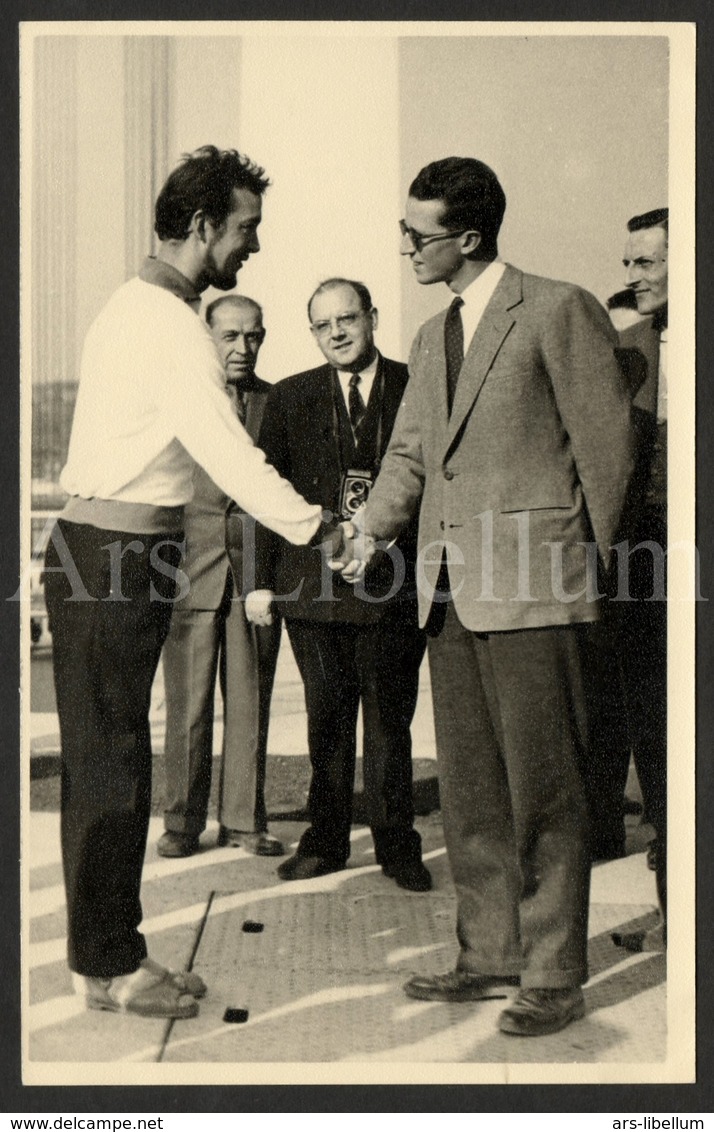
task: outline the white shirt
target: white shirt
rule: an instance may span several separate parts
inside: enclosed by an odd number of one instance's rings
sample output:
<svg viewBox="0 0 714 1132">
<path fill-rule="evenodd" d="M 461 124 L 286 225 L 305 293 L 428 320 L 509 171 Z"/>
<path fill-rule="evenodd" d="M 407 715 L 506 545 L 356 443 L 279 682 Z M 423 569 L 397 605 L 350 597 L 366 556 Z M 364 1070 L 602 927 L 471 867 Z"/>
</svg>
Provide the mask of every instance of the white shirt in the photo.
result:
<svg viewBox="0 0 714 1132">
<path fill-rule="evenodd" d="M 469 345 L 484 313 L 485 309 L 493 294 L 505 270 L 505 264 L 497 260 L 493 260 L 480 275 L 475 278 L 461 294 L 464 305 L 460 309 L 464 331 L 464 355 L 468 352 Z"/>
<path fill-rule="evenodd" d="M 210 335 L 189 304 L 168 289 L 135 277 L 117 290 L 89 330 L 83 352 L 80 381 L 67 462 L 59 480 L 69 495 L 167 507 L 183 505 L 193 497 L 193 469 L 198 462 L 228 496 L 278 534 L 297 544 L 307 543 L 320 525 L 321 507 L 308 503 L 270 466 L 236 417 L 225 389 L 222 367 Z"/>
<path fill-rule="evenodd" d="M 667 382 L 667 330 L 665 327 L 660 334 L 659 362 L 657 409 L 657 419 L 659 423 L 667 420 L 667 399 L 668 395 Z"/>
<path fill-rule="evenodd" d="M 365 406 L 369 403 L 369 399 L 376 375 L 380 355 L 376 354 L 372 363 L 364 369 L 359 371 L 360 381 L 357 386 Z M 349 412 L 349 403 L 350 381 L 354 371 L 337 370 L 337 374 L 340 384 L 346 405 Z"/>
</svg>

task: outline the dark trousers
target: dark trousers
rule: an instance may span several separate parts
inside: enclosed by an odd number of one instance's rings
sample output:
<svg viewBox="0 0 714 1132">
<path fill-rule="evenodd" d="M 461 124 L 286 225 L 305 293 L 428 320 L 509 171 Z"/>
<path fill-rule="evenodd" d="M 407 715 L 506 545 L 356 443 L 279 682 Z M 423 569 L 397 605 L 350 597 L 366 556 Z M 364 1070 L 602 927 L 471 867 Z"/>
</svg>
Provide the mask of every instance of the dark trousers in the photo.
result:
<svg viewBox="0 0 714 1132">
<path fill-rule="evenodd" d="M 628 578 L 629 601 L 610 600 L 609 614 L 620 661 L 629 739 L 644 805 L 644 820 L 653 825 L 657 838 L 656 857 L 658 894 L 663 915 L 666 919 L 667 763 L 667 603 L 659 587 L 664 578 L 657 578 L 654 558 L 650 549 L 644 547 L 630 554 Z M 646 541 L 665 549 L 667 543 L 666 513 L 664 507 L 643 507 L 639 523 L 630 541 L 631 548 Z"/>
<path fill-rule="evenodd" d="M 415 609 L 406 604 L 389 608 L 376 623 L 365 625 L 286 620 L 290 642 L 304 683 L 312 776 L 309 794 L 310 825 L 301 838 L 298 853 L 307 856 L 320 856 L 341 865 L 349 858 L 356 751 L 356 727 L 360 700 L 363 713 L 363 774 L 366 809 L 379 863 L 420 857 L 421 841 L 414 828 L 410 727 L 416 706 L 420 665 L 425 649 L 425 635 L 418 629 Z"/>
<path fill-rule="evenodd" d="M 61 838 L 68 921 L 68 956 L 70 969 L 82 975 L 108 979 L 133 972 L 146 955 L 145 939 L 137 928 L 141 921 L 140 886 L 150 812 L 151 760 L 149 717 L 151 687 L 170 622 L 175 581 L 172 569 L 179 564 L 181 535 L 153 536 L 110 531 L 59 520 L 47 551 L 45 589 L 52 639 L 54 672 L 62 747 L 61 792 Z"/>
<path fill-rule="evenodd" d="M 592 627 L 592 633 L 584 642 L 584 664 L 588 697 L 589 725 L 589 745 L 584 754 L 583 778 L 589 810 L 591 852 L 593 859 L 611 859 L 624 855 L 626 842 L 624 803 L 630 758 L 630 748 L 618 645 L 611 621 L 609 608 L 605 606 L 603 620 Z"/>
<path fill-rule="evenodd" d="M 215 682 L 219 672 L 224 705 L 224 731 L 219 794 L 219 822 L 227 828 L 248 832 L 268 830 L 264 793 L 270 704 L 281 634 L 281 623 L 277 617 L 271 626 L 253 626 L 247 621 L 242 601 L 229 596 L 217 610 L 176 609 L 163 653 L 166 702 L 166 806 L 164 816 L 166 830 L 198 836 L 206 826 L 213 760 L 213 733 Z"/>
<path fill-rule="evenodd" d="M 587 928 L 590 866 L 586 803 L 580 775 L 587 717 L 581 667 L 581 639 L 590 626 L 574 626 L 481 634 L 466 630 L 448 602 L 440 632 L 429 640 L 441 801 L 447 851 L 458 898 L 459 968 L 486 975 L 520 975 L 523 986 L 564 987 L 579 985 L 587 979 Z"/>
<path fill-rule="evenodd" d="M 652 546 L 666 548 L 666 522 L 663 508 L 643 507 L 628 542 L 626 585 L 614 567 L 610 580 L 611 594 L 595 638 L 589 644 L 591 739 L 585 776 L 591 819 L 594 850 L 624 849 L 625 833 L 622 806 L 630 759 L 632 754 L 643 799 L 643 820 L 654 827 L 663 859 L 666 828 L 667 605 L 660 587 L 666 578 L 656 576 Z M 666 883 L 663 873 L 657 882 L 665 893 Z M 651 544 L 633 552 L 637 544 Z"/>
</svg>

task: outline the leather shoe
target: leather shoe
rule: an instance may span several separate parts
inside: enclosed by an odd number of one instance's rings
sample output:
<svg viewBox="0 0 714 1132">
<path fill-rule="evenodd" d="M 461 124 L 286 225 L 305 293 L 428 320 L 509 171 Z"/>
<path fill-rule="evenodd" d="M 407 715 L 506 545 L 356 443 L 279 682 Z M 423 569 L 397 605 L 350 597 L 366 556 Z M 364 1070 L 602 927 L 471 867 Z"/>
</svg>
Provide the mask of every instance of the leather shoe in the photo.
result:
<svg viewBox="0 0 714 1132">
<path fill-rule="evenodd" d="M 283 844 L 274 836 L 266 832 L 244 832 L 220 826 L 217 843 L 219 847 L 231 847 L 242 848 L 253 855 L 264 856 L 279 856 L 284 855 L 285 851 Z"/>
<path fill-rule="evenodd" d="M 168 858 L 181 858 L 193 855 L 199 851 L 199 836 L 172 831 L 166 831 L 157 842 L 157 851 L 160 856 Z"/>
<path fill-rule="evenodd" d="M 487 976 L 473 974 L 457 969 L 443 974 L 431 975 L 414 975 L 403 987 L 406 994 L 410 997 L 422 1000 L 461 1003 L 508 997 L 509 988 L 520 985 L 519 976 Z"/>
<path fill-rule="evenodd" d="M 651 929 L 627 933 L 611 933 L 611 938 L 614 944 L 631 953 L 654 952 L 664 952 L 666 948 L 663 924 L 661 922 Z"/>
<path fill-rule="evenodd" d="M 398 886 L 404 889 L 417 892 L 425 892 L 432 889 L 432 877 L 428 870 L 420 859 L 415 860 L 398 860 L 382 864 L 382 871 L 385 876 L 395 881 Z"/>
<path fill-rule="evenodd" d="M 501 1013 L 498 1026 L 503 1033 L 521 1036 L 542 1036 L 557 1032 L 572 1022 L 583 1017 L 585 1013 L 585 1002 L 580 986 L 563 988 L 526 988 L 521 991 L 510 1006 Z"/>
<path fill-rule="evenodd" d="M 306 856 L 296 853 L 280 865 L 277 870 L 277 875 L 283 880 L 306 880 L 340 871 L 345 868 L 345 864 L 315 856 Z"/>
</svg>

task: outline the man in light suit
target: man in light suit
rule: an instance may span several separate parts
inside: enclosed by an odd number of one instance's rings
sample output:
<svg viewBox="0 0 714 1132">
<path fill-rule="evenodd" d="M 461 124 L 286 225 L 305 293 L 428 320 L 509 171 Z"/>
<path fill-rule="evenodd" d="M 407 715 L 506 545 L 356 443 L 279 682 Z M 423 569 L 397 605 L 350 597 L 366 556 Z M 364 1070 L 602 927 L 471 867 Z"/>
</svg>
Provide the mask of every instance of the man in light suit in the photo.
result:
<svg viewBox="0 0 714 1132">
<path fill-rule="evenodd" d="M 186 555 L 182 568 L 190 583 L 185 595 L 174 607 L 170 632 L 163 650 L 166 703 L 166 784 L 165 831 L 157 845 L 160 856 L 187 857 L 199 849 L 199 836 L 206 824 L 212 771 L 215 681 L 219 667 L 224 706 L 224 731 L 219 794 L 219 845 L 242 847 L 250 853 L 274 856 L 284 852 L 281 843 L 268 832 L 264 793 L 269 710 L 280 638 L 280 621 L 255 627 L 246 620 L 243 602 L 243 538 L 252 571 L 254 523 L 215 484 L 200 466 L 195 472 L 195 495 L 184 511 Z M 265 335 L 261 306 L 245 296 L 232 294 L 215 300 L 206 310 L 206 319 L 224 367 L 227 388 L 237 414 L 254 441 L 257 437 L 270 385 L 255 376 L 255 366 Z"/>
<path fill-rule="evenodd" d="M 385 874 L 406 890 L 427 891 L 432 879 L 421 859 L 420 835 L 414 830 L 410 727 L 417 701 L 419 670 L 426 643 L 418 624 L 414 579 L 416 524 L 411 525 L 390 554 L 377 561 L 365 585 L 356 591 L 320 563 L 259 528 L 255 592 L 245 600 L 248 617 L 265 618 L 273 600 L 283 615 L 304 685 L 312 776 L 309 795 L 310 825 L 301 837 L 297 852 L 277 869 L 282 880 L 306 879 L 343 869 L 349 857 L 358 709 L 361 701 L 364 727 L 363 757 L 365 802 L 377 860 Z M 378 471 L 407 381 L 407 366 L 380 356 L 373 340 L 379 317 L 367 288 L 357 281 L 335 278 L 322 282 L 307 304 L 311 330 L 327 364 L 288 378 L 272 387 L 258 440 L 267 457 L 288 481 L 331 512 L 349 514 L 362 497 L 359 488 Z"/>
<path fill-rule="evenodd" d="M 424 167 L 410 187 L 402 228 L 402 254 L 408 255 L 420 284 L 447 283 L 457 300 L 421 327 L 411 351 L 409 383 L 380 475 L 357 525 L 374 540 L 392 539 L 421 503 L 417 576 L 421 623 L 427 626 L 445 838 L 458 899 L 458 962 L 445 975 L 415 975 L 404 988 L 413 998 L 459 1002 L 505 997 L 509 986 L 522 988 L 499 1020 L 504 1033 L 533 1036 L 554 1032 L 583 1015 L 590 866 L 586 807 L 580 772 L 586 749 L 581 649 L 598 614 L 596 556 L 607 564 L 631 468 L 630 406 L 614 354 L 615 334 L 603 309 L 591 295 L 569 284 L 528 275 L 497 260 L 497 239 L 506 199 L 493 170 L 473 158 L 447 158 Z M 343 574 L 359 576 L 354 562 Z"/>
<path fill-rule="evenodd" d="M 633 410 L 637 439 L 637 456 L 624 532 L 631 548 L 645 543 L 640 550 L 630 550 L 628 565 L 629 601 L 613 600 L 608 608 L 623 677 L 628 733 L 643 800 L 643 820 L 651 824 L 657 836 L 652 846 L 661 914 L 660 923 L 651 931 L 615 937 L 627 950 L 661 950 L 666 944 L 666 828 L 667 608 L 664 591 L 657 596 L 657 552 L 653 555 L 651 547 L 667 548 L 667 386 L 666 363 L 668 324 L 668 209 L 662 208 L 629 219 L 624 258 L 626 283 L 635 298 L 641 321 L 620 333 L 622 351 L 641 364 L 629 367 L 644 378 L 633 391 Z"/>
</svg>

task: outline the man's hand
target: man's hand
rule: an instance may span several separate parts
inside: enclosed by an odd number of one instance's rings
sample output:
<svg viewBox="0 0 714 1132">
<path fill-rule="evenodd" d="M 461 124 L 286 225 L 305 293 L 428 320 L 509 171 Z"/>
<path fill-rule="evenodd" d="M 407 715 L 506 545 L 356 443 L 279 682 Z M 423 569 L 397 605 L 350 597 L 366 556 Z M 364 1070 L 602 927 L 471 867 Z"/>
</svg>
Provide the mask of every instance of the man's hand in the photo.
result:
<svg viewBox="0 0 714 1132">
<path fill-rule="evenodd" d="M 370 536 L 364 534 L 356 524 L 348 521 L 340 525 L 343 537 L 342 545 L 339 549 L 338 553 L 329 558 L 328 563 L 331 569 L 339 572 L 344 580 L 353 584 L 363 576 L 367 565 L 374 554 L 376 549 L 374 539 Z"/>
<path fill-rule="evenodd" d="M 245 613 L 248 621 L 259 626 L 267 626 L 272 624 L 273 620 L 271 609 L 274 596 L 273 592 L 269 590 L 256 590 L 248 594 L 245 599 Z"/>
<path fill-rule="evenodd" d="M 351 529 L 351 525 L 346 523 L 338 524 L 334 522 L 330 522 L 329 527 L 326 531 L 320 544 L 320 551 L 331 566 L 333 561 L 338 562 L 341 560 L 346 551 L 346 544 L 348 536 L 346 534 L 346 527 Z"/>
</svg>

